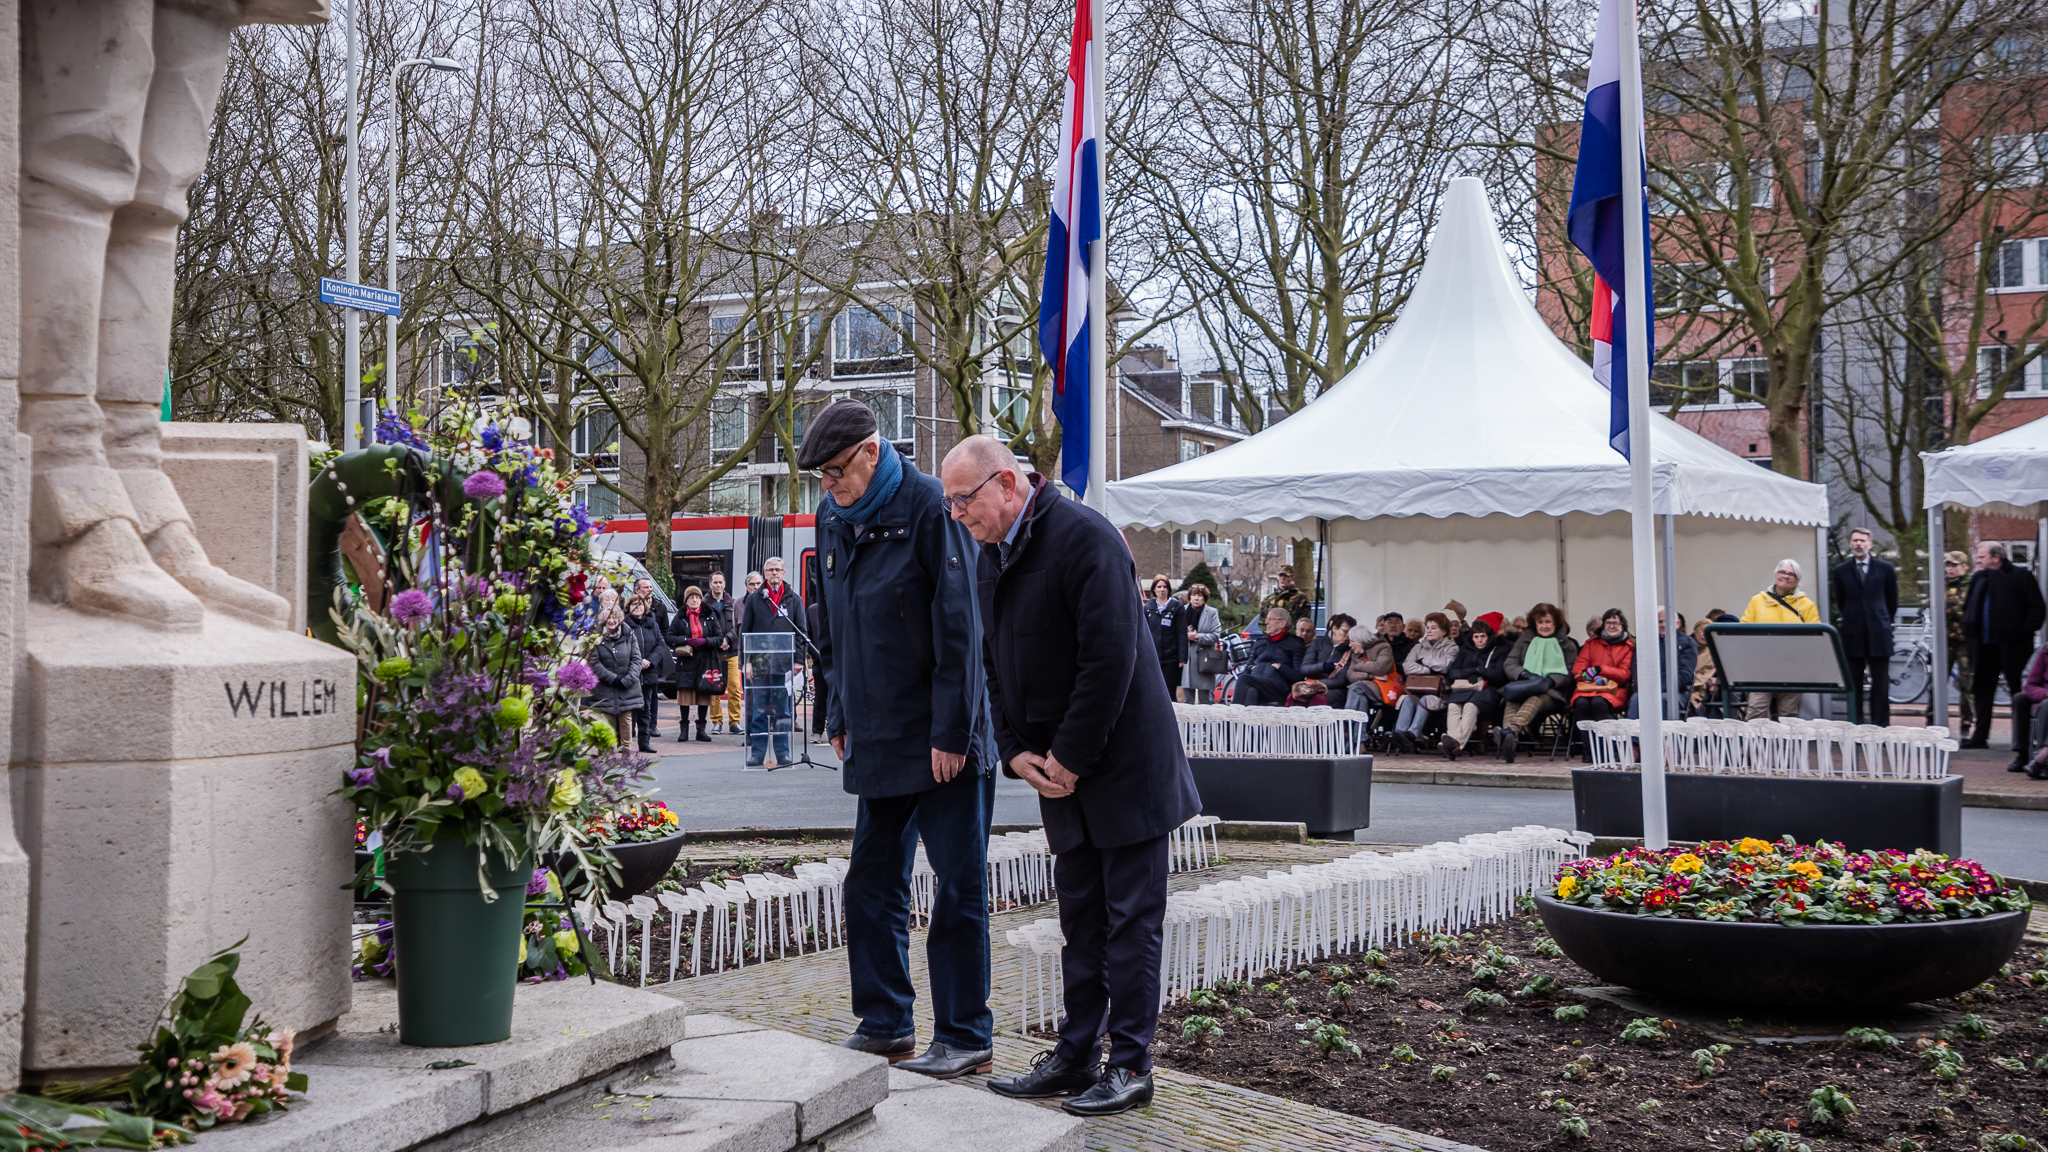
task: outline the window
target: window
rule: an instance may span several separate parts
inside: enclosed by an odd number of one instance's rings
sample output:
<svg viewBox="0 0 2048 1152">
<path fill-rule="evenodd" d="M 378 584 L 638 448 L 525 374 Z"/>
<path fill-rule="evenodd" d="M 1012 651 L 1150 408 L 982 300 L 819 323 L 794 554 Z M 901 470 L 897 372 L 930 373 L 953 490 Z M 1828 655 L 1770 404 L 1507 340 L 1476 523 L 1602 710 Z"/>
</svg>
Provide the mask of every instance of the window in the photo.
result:
<svg viewBox="0 0 2048 1152">
<path fill-rule="evenodd" d="M 1207 540 L 1206 534 L 1195 532 L 1182 532 L 1181 537 L 1181 548 L 1185 551 L 1200 551 Z"/>
<path fill-rule="evenodd" d="M 1000 429 L 1024 430 L 1030 423 L 1030 393 L 1028 377 L 1021 378 L 1004 374 L 989 389 L 989 422 Z"/>
<path fill-rule="evenodd" d="M 752 376 L 757 374 L 759 365 L 758 327 L 756 322 L 747 319 L 742 329 L 742 319 L 739 315 L 711 317 L 710 324 L 711 354 L 715 363 L 721 364 L 728 373 L 737 376 Z"/>
<path fill-rule="evenodd" d="M 587 515 L 594 521 L 608 520 L 618 515 L 620 506 L 618 493 L 600 484 L 590 483 L 576 486 L 575 503 L 585 508 Z"/>
<path fill-rule="evenodd" d="M 1813 91 L 1813 76 L 1808 62 L 1797 60 L 1785 62 L 1782 85 L 1780 91 L 1780 99 L 1786 101 L 1804 101 L 1810 99 Z"/>
<path fill-rule="evenodd" d="M 751 511 L 753 486 L 744 480 L 722 479 L 711 483 L 706 490 L 705 512 L 711 515 L 748 515 Z"/>
<path fill-rule="evenodd" d="M 2036 185 L 2042 183 L 2044 166 L 2048 166 L 2048 133 L 2025 133 L 1990 137 L 1989 161 L 1996 172 L 1989 179 L 1999 185 Z"/>
<path fill-rule="evenodd" d="M 1198 441 L 1188 438 L 1182 438 L 1179 443 L 1179 458 L 1181 462 L 1188 462 L 1196 459 L 1201 453 L 1202 446 Z"/>
<path fill-rule="evenodd" d="M 571 451 L 584 467 L 599 469 L 614 469 L 619 467 L 618 424 L 614 415 L 608 410 L 587 411 L 577 422 L 571 436 Z"/>
<path fill-rule="evenodd" d="M 2048 239 L 2023 239 L 1999 242 L 1989 250 L 1985 262 L 1985 273 L 1988 287 L 1995 290 L 2040 290 L 2048 285 Z"/>
<path fill-rule="evenodd" d="M 1260 536 L 1260 551 L 1266 555 L 1278 555 L 1278 539 L 1272 536 Z"/>
<path fill-rule="evenodd" d="M 1654 265 L 1654 294 L 1657 311 L 1661 313 L 1686 313 L 1719 311 L 1724 305 L 1724 296 L 1718 271 L 1703 262 L 1661 262 Z"/>
<path fill-rule="evenodd" d="M 885 439 L 898 444 L 915 444 L 914 394 L 907 390 L 875 390 L 852 393 L 853 397 L 868 406 L 875 416 L 879 434 Z"/>
<path fill-rule="evenodd" d="M 1760 402 L 1767 397 L 1769 388 L 1769 375 L 1768 360 L 1761 358 L 1740 358 L 1724 362 L 1727 369 L 1725 378 L 1730 394 L 1726 399 L 1730 402 L 1747 403 Z"/>
<path fill-rule="evenodd" d="M 2038 393 L 2043 391 L 2043 365 L 2039 356 L 2025 364 L 2016 375 L 2010 374 L 2023 353 L 2021 347 L 2005 344 L 1984 344 L 1977 348 L 1977 373 L 1979 398 L 1989 397 L 1995 383 L 2003 379 L 2007 395 L 2022 393 Z"/>
<path fill-rule="evenodd" d="M 1655 407 L 1667 410 L 1672 404 L 1695 405 L 1719 402 L 1718 364 L 1710 360 L 1691 361 L 1663 361 L 1652 366 L 1649 402 Z"/>
<path fill-rule="evenodd" d="M 851 307 L 835 317 L 833 327 L 833 358 L 836 364 L 848 365 L 852 372 L 866 371 L 870 362 L 901 358 L 910 354 L 913 318 L 908 311 L 889 306 Z"/>
<path fill-rule="evenodd" d="M 776 318 L 774 341 L 779 369 L 792 364 L 801 367 L 810 361 L 820 333 L 820 320 L 816 313 L 801 316 L 783 315 Z"/>
<path fill-rule="evenodd" d="M 745 397 L 738 395 L 722 395 L 711 401 L 710 409 L 709 446 L 715 462 L 721 462 L 726 456 L 739 449 L 745 441 L 748 428 L 748 405 Z"/>
<path fill-rule="evenodd" d="M 1655 216 L 1680 215 L 1687 207 L 1702 211 L 1718 211 L 1739 206 L 1744 202 L 1735 183 L 1733 165 L 1719 161 L 1705 161 L 1685 166 L 1672 174 L 1653 171 L 1650 175 L 1650 213 Z M 1749 160 L 1747 202 L 1752 207 L 1770 207 L 1774 200 L 1774 166 L 1769 157 Z"/>
</svg>

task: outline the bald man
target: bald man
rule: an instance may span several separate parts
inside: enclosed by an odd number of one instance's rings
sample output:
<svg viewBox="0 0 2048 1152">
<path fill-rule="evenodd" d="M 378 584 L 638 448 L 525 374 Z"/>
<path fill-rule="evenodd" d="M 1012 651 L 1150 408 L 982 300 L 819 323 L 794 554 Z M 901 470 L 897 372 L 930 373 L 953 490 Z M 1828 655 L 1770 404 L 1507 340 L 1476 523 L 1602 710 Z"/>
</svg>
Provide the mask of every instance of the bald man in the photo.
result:
<svg viewBox="0 0 2048 1152">
<path fill-rule="evenodd" d="M 1120 534 L 1100 514 L 1061 496 L 1045 477 L 1020 470 L 1007 447 L 987 437 L 969 437 L 946 457 L 941 472 L 945 508 L 981 542 L 977 581 L 985 637 L 983 644 L 999 762 L 1038 791 L 1049 846 L 1056 855 L 1055 879 L 1065 945 L 1062 952 L 1065 1015 L 1056 1049 L 1023 1076 L 991 1082 L 992 1091 L 1018 1098 L 1072 1097 L 1062 1107 L 1073 1115 L 1109 1115 L 1145 1105 L 1153 1097 L 1149 1047 L 1157 1020 L 1163 913 L 1167 896 L 1168 834 L 1201 810 L 1167 691 L 1138 600 L 1136 568 Z M 1103 1068 L 1095 1068 L 1105 1030 L 1111 1045 Z"/>
</svg>

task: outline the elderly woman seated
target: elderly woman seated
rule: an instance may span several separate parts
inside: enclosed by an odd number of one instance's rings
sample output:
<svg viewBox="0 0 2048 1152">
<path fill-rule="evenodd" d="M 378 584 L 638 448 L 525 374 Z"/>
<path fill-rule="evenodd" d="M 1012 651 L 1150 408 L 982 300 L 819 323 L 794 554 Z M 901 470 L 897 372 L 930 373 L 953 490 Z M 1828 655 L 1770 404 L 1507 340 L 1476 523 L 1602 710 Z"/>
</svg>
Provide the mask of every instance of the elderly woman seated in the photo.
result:
<svg viewBox="0 0 2048 1152">
<path fill-rule="evenodd" d="M 1449 634 L 1449 622 L 1442 612 L 1431 612 L 1422 621 L 1422 634 L 1403 663 L 1404 673 L 1411 678 L 1419 676 L 1442 676 L 1456 659 L 1459 649 Z M 1446 705 L 1443 695 L 1418 693 L 1411 684 L 1409 692 L 1401 701 L 1393 734 L 1397 750 L 1404 753 L 1414 751 L 1417 739 L 1433 714 L 1442 711 Z"/>
<path fill-rule="evenodd" d="M 1573 693 L 1569 708 L 1573 721 L 1610 719 L 1621 714 L 1634 687 L 1635 645 L 1628 635 L 1628 622 L 1621 610 L 1612 608 L 1601 615 L 1598 632 L 1582 645 L 1573 666 Z M 1590 743 L 1585 755 L 1591 761 Z"/>
<path fill-rule="evenodd" d="M 1278 706 L 1286 700 L 1293 685 L 1301 679 L 1300 667 L 1305 647 L 1291 629 L 1292 619 L 1286 608 L 1275 607 L 1268 610 L 1263 623 L 1263 632 L 1255 637 L 1249 661 L 1238 677 L 1234 702 L 1239 704 Z"/>
<path fill-rule="evenodd" d="M 1508 681 L 1501 693 L 1508 706 L 1502 724 L 1494 734 L 1501 757 L 1511 764 L 1515 759 L 1520 739 L 1533 730 L 1546 713 L 1566 707 L 1579 645 L 1569 637 L 1569 627 L 1559 609 L 1553 604 L 1539 603 L 1527 614 L 1528 625 L 1511 650 L 1506 665 Z"/>
</svg>

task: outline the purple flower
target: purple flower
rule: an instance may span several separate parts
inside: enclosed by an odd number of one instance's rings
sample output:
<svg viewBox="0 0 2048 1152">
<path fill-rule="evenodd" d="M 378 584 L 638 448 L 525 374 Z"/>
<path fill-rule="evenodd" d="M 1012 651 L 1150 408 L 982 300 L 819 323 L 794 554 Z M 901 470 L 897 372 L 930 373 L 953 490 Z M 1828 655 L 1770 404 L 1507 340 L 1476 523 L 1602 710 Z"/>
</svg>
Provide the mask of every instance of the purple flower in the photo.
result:
<svg viewBox="0 0 2048 1152">
<path fill-rule="evenodd" d="M 451 784 L 446 792 L 447 798 L 453 800 L 460 802 L 464 799 L 464 794 L 460 784 Z"/>
<path fill-rule="evenodd" d="M 535 869 L 527 886 L 526 893 L 529 897 L 545 893 L 547 889 L 547 878 L 548 874 L 546 869 Z"/>
<path fill-rule="evenodd" d="M 507 490 L 504 478 L 494 471 L 484 470 L 471 474 L 463 483 L 463 493 L 472 499 L 485 500 L 503 496 Z"/>
<path fill-rule="evenodd" d="M 392 599 L 389 610 L 393 619 L 402 624 L 412 624 L 426 620 L 432 612 L 432 601 L 426 593 L 417 589 L 409 589 L 399 593 Z"/>
<path fill-rule="evenodd" d="M 582 661 L 569 661 L 556 671 L 555 681 L 558 686 L 570 692 L 580 695 L 592 693 L 597 685 L 597 677 L 588 664 Z"/>
<path fill-rule="evenodd" d="M 376 770 L 366 765 L 359 765 L 348 770 L 347 777 L 350 784 L 357 787 L 366 787 L 375 782 Z"/>
<path fill-rule="evenodd" d="M 494 453 L 500 451 L 504 443 L 502 433 L 494 424 L 485 428 L 481 434 L 481 441 L 485 449 Z"/>
</svg>

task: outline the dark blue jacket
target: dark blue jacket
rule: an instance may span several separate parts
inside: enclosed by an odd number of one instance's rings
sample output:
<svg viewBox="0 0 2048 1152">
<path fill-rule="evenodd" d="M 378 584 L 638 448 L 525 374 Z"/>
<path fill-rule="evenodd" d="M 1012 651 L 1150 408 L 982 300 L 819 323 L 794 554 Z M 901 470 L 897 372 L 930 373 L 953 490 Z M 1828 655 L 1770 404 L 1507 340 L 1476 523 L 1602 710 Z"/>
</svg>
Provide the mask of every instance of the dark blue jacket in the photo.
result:
<svg viewBox="0 0 2048 1152">
<path fill-rule="evenodd" d="M 979 582 L 996 742 L 1005 768 L 1021 751 L 1050 755 L 1080 779 L 1070 796 L 1039 799 L 1049 846 L 1057 854 L 1085 844 L 1106 848 L 1134 844 L 1166 834 L 1201 811 L 1144 612 L 1132 591 L 1138 575 L 1123 537 L 1098 513 L 1064 498 L 1042 477 L 1033 473 L 1035 495 L 1018 532 L 1009 567 L 1001 570 L 997 545 L 981 546 Z"/>
<path fill-rule="evenodd" d="M 816 539 L 822 596 L 822 626 L 833 656 L 825 733 L 850 737 L 841 780 L 846 791 L 867 798 L 908 795 L 933 788 L 931 750 L 969 754 L 968 772 L 987 773 L 996 766 L 981 648 L 982 633 L 974 586 L 975 543 L 970 533 L 942 510 L 940 485 L 905 458 L 899 490 L 857 537 L 829 495 L 818 504 Z"/>
<path fill-rule="evenodd" d="M 1853 557 L 1838 565 L 1831 574 L 1830 598 L 1845 656 L 1853 659 L 1873 657 L 1889 658 L 1893 649 L 1893 622 L 1898 606 L 1898 588 L 1895 568 L 1888 563 L 1873 556 L 1868 563 L 1868 577 L 1859 577 Z"/>
</svg>

